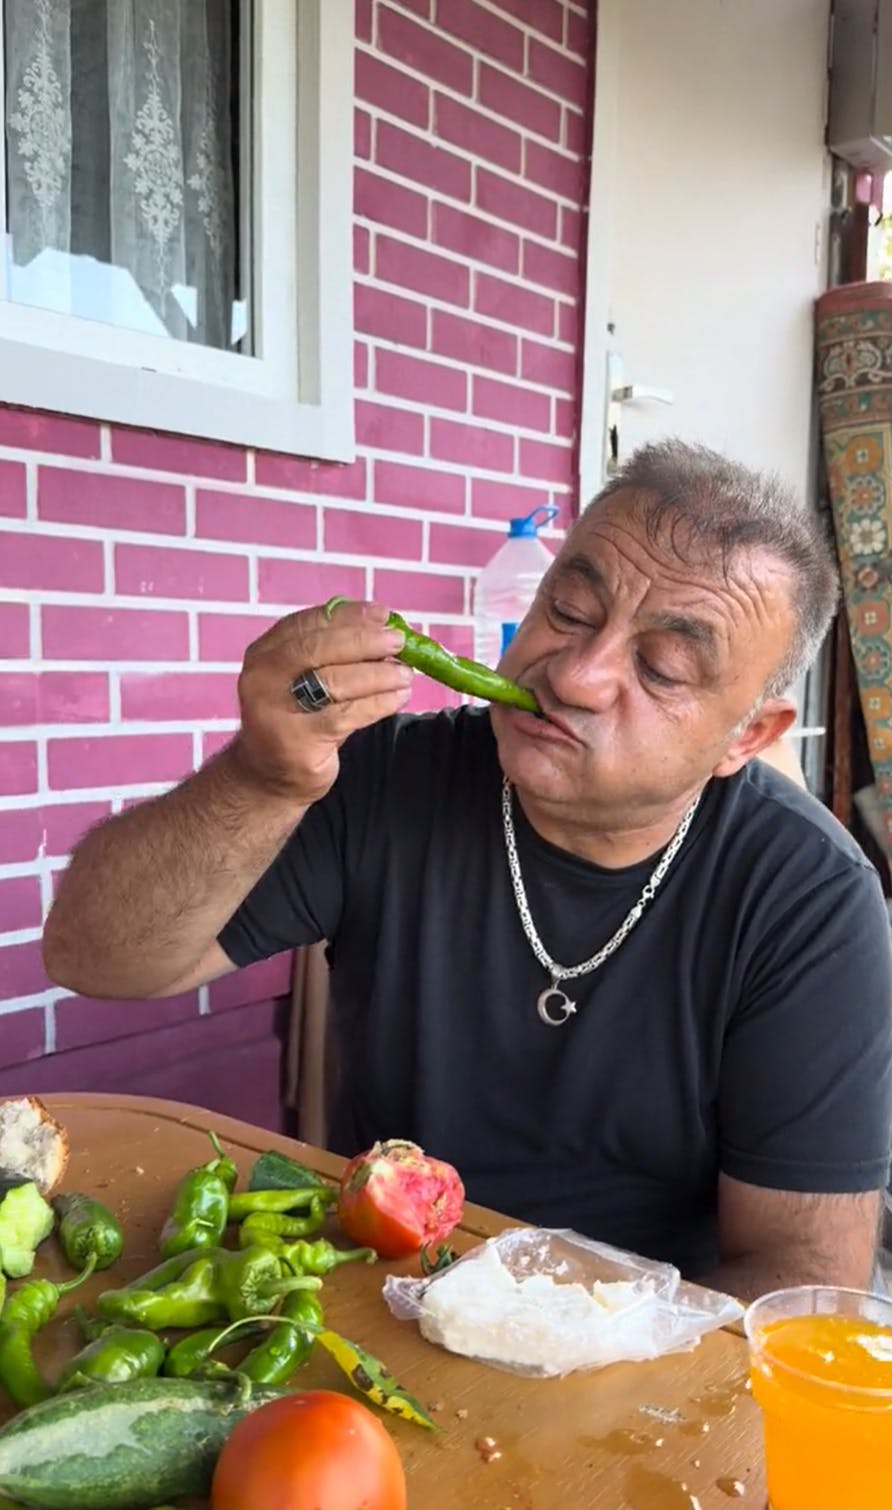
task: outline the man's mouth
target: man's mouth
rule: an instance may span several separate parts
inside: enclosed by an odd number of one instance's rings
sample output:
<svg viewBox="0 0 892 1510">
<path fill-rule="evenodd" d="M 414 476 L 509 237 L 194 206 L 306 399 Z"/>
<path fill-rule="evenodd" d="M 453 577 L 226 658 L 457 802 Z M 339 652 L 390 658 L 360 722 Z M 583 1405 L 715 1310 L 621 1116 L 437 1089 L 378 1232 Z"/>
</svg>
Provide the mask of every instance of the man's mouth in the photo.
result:
<svg viewBox="0 0 892 1510">
<path fill-rule="evenodd" d="M 534 725 L 538 725 L 539 732 L 544 735 L 549 727 L 566 739 L 580 744 L 580 737 L 570 721 L 548 706 L 537 693 L 540 709 L 538 714 L 529 714 L 516 710 L 512 710 L 516 718 L 527 728 L 530 733 L 534 732 Z"/>
<path fill-rule="evenodd" d="M 543 714 L 547 720 L 568 737 L 578 742 L 579 737 L 576 731 L 570 723 L 559 714 L 543 707 Z"/>
</svg>

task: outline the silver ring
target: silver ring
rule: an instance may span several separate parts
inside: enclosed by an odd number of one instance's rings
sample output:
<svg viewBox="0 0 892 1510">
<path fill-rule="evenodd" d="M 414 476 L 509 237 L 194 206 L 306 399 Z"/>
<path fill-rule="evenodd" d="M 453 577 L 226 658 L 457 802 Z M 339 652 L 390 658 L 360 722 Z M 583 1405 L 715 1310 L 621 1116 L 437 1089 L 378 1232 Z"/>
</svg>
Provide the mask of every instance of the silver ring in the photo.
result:
<svg viewBox="0 0 892 1510">
<path fill-rule="evenodd" d="M 298 675 L 292 682 L 289 689 L 292 697 L 300 710 L 309 713 L 319 711 L 331 705 L 334 701 L 326 684 L 316 671 L 308 669 Z"/>
</svg>

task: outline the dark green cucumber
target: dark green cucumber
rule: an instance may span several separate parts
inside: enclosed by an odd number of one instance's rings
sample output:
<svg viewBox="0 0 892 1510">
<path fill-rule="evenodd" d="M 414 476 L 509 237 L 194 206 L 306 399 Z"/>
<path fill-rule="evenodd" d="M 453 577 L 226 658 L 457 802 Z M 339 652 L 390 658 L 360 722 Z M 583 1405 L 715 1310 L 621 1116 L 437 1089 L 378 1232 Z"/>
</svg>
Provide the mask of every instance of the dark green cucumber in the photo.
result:
<svg viewBox="0 0 892 1510">
<path fill-rule="evenodd" d="M 328 1188 L 328 1183 L 314 1171 L 281 1153 L 273 1149 L 260 1155 L 253 1166 L 250 1174 L 248 1187 L 250 1191 L 269 1189 L 303 1189 L 311 1187 Z"/>
<path fill-rule="evenodd" d="M 234 1427 L 251 1411 L 287 1392 L 253 1386 L 237 1375 L 232 1381 L 153 1379 L 90 1386 L 72 1394 L 58 1396 L 22 1412 L 0 1431 L 0 1493 L 35 1510 L 146 1510 L 178 1497 L 206 1493 L 218 1455 Z"/>
</svg>

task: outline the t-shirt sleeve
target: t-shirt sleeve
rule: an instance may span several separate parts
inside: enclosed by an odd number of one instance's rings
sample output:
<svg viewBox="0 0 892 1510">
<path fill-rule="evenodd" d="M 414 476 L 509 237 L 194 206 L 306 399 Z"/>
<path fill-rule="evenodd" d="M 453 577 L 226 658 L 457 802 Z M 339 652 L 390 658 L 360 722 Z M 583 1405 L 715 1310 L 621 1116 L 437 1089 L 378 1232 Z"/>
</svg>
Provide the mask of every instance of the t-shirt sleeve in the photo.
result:
<svg viewBox="0 0 892 1510">
<path fill-rule="evenodd" d="M 231 962 L 241 968 L 277 953 L 337 937 L 344 906 L 348 872 L 364 840 L 375 790 L 381 789 L 390 739 L 388 729 L 380 725 L 353 735 L 342 747 L 338 779 L 325 797 L 311 806 L 271 866 L 267 869 L 218 935 L 218 941 Z"/>
<path fill-rule="evenodd" d="M 892 1114 L 892 950 L 888 916 L 878 879 L 870 867 L 854 865 L 844 872 L 823 880 L 806 896 L 802 896 L 773 924 L 747 966 L 741 1001 L 726 1030 L 719 1100 L 720 1168 L 729 1176 L 758 1186 L 814 1193 L 859 1192 L 882 1188 L 888 1179 Z"/>
</svg>

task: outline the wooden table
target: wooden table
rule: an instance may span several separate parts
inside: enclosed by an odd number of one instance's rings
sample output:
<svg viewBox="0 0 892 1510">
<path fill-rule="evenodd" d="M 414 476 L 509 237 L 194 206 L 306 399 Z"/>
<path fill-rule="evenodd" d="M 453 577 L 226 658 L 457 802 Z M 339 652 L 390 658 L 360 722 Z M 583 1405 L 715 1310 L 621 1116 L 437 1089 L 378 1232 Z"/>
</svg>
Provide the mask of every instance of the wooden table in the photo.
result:
<svg viewBox="0 0 892 1510">
<path fill-rule="evenodd" d="M 416 1427 L 387 1417 L 406 1466 L 412 1510 L 625 1510 L 728 1510 L 734 1502 L 764 1510 L 765 1499 L 759 1414 L 746 1388 L 747 1357 L 743 1339 L 730 1330 L 711 1334 L 691 1353 L 554 1380 L 529 1380 L 458 1357 L 426 1343 L 413 1323 L 395 1321 L 382 1301 L 381 1286 L 387 1272 L 417 1272 L 413 1263 L 347 1267 L 335 1271 L 325 1282 L 326 1315 L 331 1325 L 381 1357 L 409 1390 L 430 1407 L 443 1430 L 437 1438 Z M 72 1156 L 64 1188 L 96 1194 L 119 1214 L 127 1236 L 126 1252 L 114 1275 L 123 1282 L 156 1263 L 158 1234 L 180 1175 L 210 1155 L 205 1131 L 213 1125 L 245 1175 L 258 1152 L 275 1146 L 327 1176 L 337 1176 L 343 1162 L 337 1157 L 240 1122 L 172 1102 L 114 1096 L 70 1094 L 44 1098 L 71 1134 Z M 110 1285 L 102 1274 L 59 1307 L 64 1322 L 51 1325 L 36 1352 L 51 1375 L 78 1346 L 72 1307 Z M 509 1225 L 505 1218 L 469 1205 L 454 1245 L 462 1250 Z M 306 1387 L 345 1388 L 343 1376 L 319 1348 L 299 1378 Z M 68 1274 L 52 1242 L 42 1252 L 37 1272 L 59 1277 Z M 477 1445 L 485 1437 L 494 1438 L 502 1456 L 487 1463 Z"/>
</svg>

